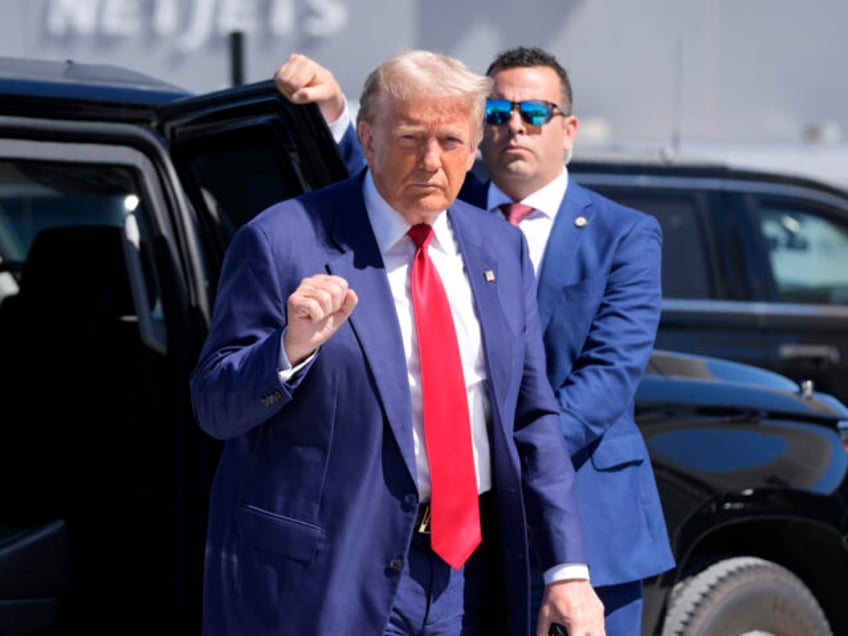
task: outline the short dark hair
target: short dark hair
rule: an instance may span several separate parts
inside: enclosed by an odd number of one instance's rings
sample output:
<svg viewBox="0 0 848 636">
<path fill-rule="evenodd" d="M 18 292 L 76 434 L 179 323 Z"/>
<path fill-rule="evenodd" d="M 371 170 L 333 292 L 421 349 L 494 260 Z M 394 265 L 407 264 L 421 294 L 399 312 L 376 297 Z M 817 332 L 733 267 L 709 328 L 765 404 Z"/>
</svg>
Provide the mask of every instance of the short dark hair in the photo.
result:
<svg viewBox="0 0 848 636">
<path fill-rule="evenodd" d="M 522 47 L 507 50 L 498 54 L 487 69 L 486 74 L 491 77 L 498 71 L 514 68 L 534 67 L 539 66 L 548 67 L 554 70 L 559 77 L 562 85 L 562 101 L 559 105 L 567 114 L 571 113 L 573 101 L 571 84 L 567 72 L 558 61 L 555 56 L 538 47 Z"/>
</svg>

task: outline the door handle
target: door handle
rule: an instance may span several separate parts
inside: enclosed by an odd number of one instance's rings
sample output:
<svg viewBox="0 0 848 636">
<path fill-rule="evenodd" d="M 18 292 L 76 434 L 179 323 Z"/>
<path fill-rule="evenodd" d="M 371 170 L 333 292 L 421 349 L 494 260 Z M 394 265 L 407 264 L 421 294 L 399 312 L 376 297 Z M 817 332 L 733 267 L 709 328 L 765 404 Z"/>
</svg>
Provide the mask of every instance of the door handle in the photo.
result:
<svg viewBox="0 0 848 636">
<path fill-rule="evenodd" d="M 803 344 L 784 344 L 779 347 L 779 357 L 784 360 L 808 359 L 833 364 L 838 364 L 841 359 L 840 350 L 836 347 L 831 345 Z"/>
</svg>

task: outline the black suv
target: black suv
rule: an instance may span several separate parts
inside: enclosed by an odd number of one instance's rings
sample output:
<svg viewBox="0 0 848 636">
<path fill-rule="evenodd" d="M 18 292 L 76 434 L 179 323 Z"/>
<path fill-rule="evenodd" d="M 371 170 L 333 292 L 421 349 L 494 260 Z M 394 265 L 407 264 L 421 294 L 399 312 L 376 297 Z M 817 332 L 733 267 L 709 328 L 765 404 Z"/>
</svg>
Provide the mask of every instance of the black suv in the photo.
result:
<svg viewBox="0 0 848 636">
<path fill-rule="evenodd" d="M 664 230 L 663 312 L 656 346 L 731 359 L 774 370 L 797 381 L 812 380 L 817 388 L 848 402 L 848 192 L 805 178 L 740 169 L 718 164 L 659 160 L 611 158 L 574 160 L 568 168 L 579 182 L 613 199 L 657 216 Z"/>
<path fill-rule="evenodd" d="M 187 380 L 206 334 L 212 300 L 224 251 L 235 228 L 270 204 L 346 177 L 346 169 L 317 110 L 291 107 L 276 96 L 271 82 L 207 96 L 193 96 L 159 81 L 113 67 L 0 59 L 0 423 L 0 635 L 13 636 L 56 625 L 57 632 L 119 634 L 198 633 L 198 614 L 208 488 L 220 448 L 193 423 Z"/>
<path fill-rule="evenodd" d="M 198 633 L 208 489 L 221 447 L 193 422 L 187 382 L 205 335 L 222 256 L 235 229 L 269 204 L 346 177 L 345 167 L 316 108 L 294 106 L 281 98 L 270 81 L 196 97 L 160 82 L 110 67 L 0 59 L 0 423 L 0 631 L 3 635 L 84 633 L 105 634 Z M 638 419 L 650 448 L 679 567 L 646 583 L 645 634 L 705 634 L 716 621 L 743 620 L 743 631 L 770 630 L 775 595 L 804 634 L 848 633 L 848 554 L 843 540 L 848 530 L 848 462 L 839 433 L 848 415 L 841 403 L 770 372 L 717 360 L 656 351 L 638 395 Z"/>
</svg>

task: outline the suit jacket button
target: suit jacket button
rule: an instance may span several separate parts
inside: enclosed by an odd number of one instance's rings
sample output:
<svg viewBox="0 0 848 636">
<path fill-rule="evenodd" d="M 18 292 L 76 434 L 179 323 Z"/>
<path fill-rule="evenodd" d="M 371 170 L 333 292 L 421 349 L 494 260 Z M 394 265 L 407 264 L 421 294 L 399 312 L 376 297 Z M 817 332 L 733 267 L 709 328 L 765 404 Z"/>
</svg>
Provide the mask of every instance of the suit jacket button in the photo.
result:
<svg viewBox="0 0 848 636">
<path fill-rule="evenodd" d="M 397 572 L 401 572 L 403 569 L 403 562 L 401 558 L 393 558 L 389 565 L 391 569 Z"/>
<path fill-rule="evenodd" d="M 410 510 L 414 508 L 417 508 L 418 504 L 418 496 L 415 494 L 406 494 L 403 499 L 403 506 L 406 510 Z"/>
</svg>

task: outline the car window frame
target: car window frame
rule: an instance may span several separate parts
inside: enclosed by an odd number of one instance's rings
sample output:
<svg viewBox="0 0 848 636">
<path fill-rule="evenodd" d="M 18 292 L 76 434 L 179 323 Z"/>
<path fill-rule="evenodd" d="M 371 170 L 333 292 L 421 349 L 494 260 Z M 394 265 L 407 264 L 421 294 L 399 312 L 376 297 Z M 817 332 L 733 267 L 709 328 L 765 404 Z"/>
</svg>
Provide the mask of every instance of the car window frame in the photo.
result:
<svg viewBox="0 0 848 636">
<path fill-rule="evenodd" d="M 152 244 L 174 246 L 169 216 L 164 212 L 169 209 L 168 198 L 153 157 L 138 146 L 139 127 L 118 125 L 121 133 L 110 135 L 103 134 L 110 125 L 102 123 L 96 127 L 98 134 L 93 142 L 89 125 L 73 125 L 63 126 L 58 122 L 50 122 L 46 126 L 40 121 L 18 119 L 15 139 L 4 138 L 4 143 L 0 148 L 0 159 L 66 163 L 78 165 L 112 165 L 126 168 L 136 175 L 138 186 L 145 200 L 144 218 L 132 215 L 138 234 L 134 237 L 124 228 L 123 235 L 129 255 L 137 248 L 143 227 L 144 239 Z M 173 330 L 167 326 L 169 317 L 185 313 L 177 309 L 181 302 L 173 302 L 163 310 L 165 324 L 158 327 L 150 312 L 149 305 L 141 303 L 147 292 L 148 284 L 141 269 L 129 261 L 131 290 L 137 306 L 142 339 L 148 347 L 163 354 L 167 353 L 167 332 Z M 178 255 L 169 249 L 165 254 L 159 249 L 155 267 L 168 269 L 169 273 L 159 273 L 156 281 L 185 281 Z M 2 128 L 17 118 L 0 118 L 0 136 L 4 135 Z M 163 297 L 173 297 L 171 293 L 159 289 Z M 185 287 L 181 283 L 176 286 L 181 290 Z M 150 148 L 156 145 L 143 144 Z"/>
</svg>

